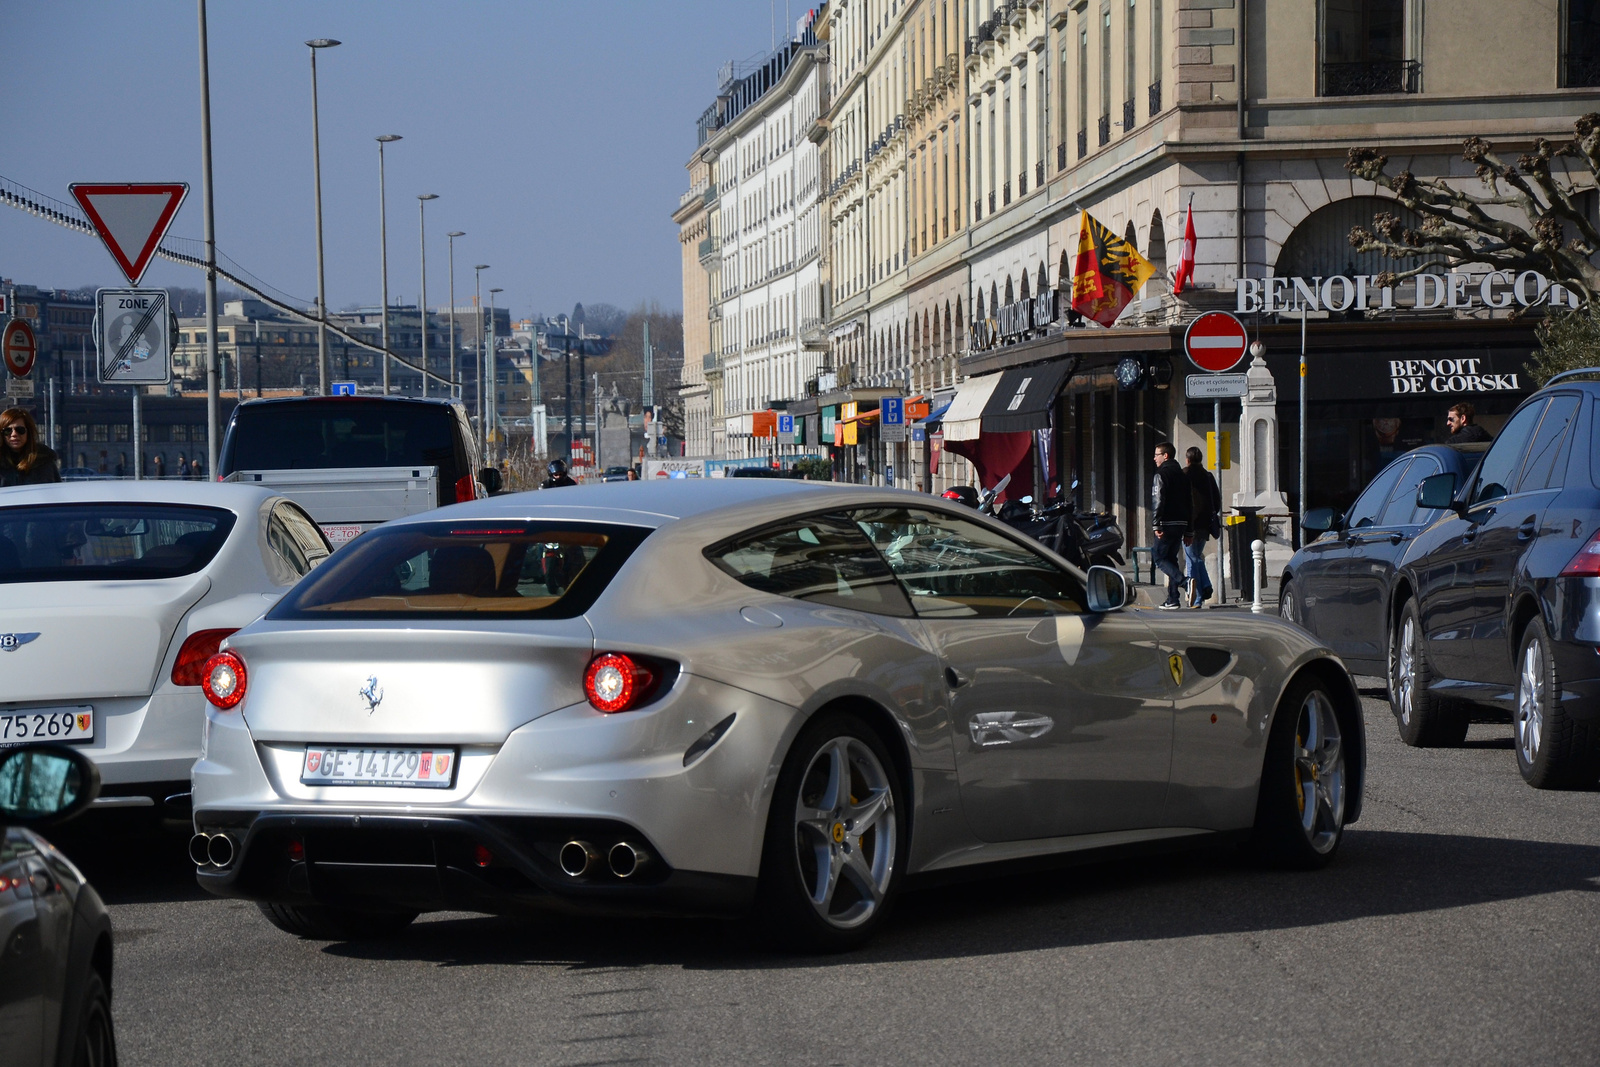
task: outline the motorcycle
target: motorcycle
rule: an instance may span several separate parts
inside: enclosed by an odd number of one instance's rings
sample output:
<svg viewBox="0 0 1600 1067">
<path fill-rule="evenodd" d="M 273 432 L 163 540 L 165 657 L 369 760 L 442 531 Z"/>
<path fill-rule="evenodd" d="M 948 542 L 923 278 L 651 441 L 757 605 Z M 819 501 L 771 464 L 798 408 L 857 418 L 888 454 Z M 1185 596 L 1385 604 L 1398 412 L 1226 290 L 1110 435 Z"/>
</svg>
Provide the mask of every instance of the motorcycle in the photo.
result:
<svg viewBox="0 0 1600 1067">
<path fill-rule="evenodd" d="M 1122 567 L 1126 562 L 1121 550 L 1125 540 L 1120 526 L 1110 512 L 1078 511 L 1074 500 L 1069 497 L 1052 498 L 1036 506 L 1031 497 L 1007 501 L 996 509 L 995 502 L 1011 480 L 1009 474 L 993 487 L 977 494 L 976 509 L 983 513 L 993 515 L 1008 525 L 1045 545 L 1083 570 L 1095 565 Z M 946 492 L 945 497 L 966 502 L 966 495 L 951 495 L 962 489 L 971 492 L 971 488 L 962 486 Z"/>
</svg>

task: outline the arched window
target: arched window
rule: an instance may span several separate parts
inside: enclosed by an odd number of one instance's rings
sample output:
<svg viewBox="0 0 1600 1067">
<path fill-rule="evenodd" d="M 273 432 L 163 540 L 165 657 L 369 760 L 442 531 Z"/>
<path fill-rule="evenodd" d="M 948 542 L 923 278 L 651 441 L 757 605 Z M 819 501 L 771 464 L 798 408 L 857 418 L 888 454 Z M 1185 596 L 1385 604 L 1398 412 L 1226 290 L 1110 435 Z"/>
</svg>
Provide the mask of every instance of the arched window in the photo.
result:
<svg viewBox="0 0 1600 1067">
<path fill-rule="evenodd" d="M 1064 248 L 1061 253 L 1058 276 L 1058 287 L 1064 290 L 1069 290 L 1072 276 L 1067 252 Z"/>
<path fill-rule="evenodd" d="M 1021 300 L 1025 301 L 1031 299 L 1028 276 L 1026 271 L 1022 271 L 1021 278 L 1019 296 Z"/>
<path fill-rule="evenodd" d="M 1157 277 L 1165 277 L 1167 262 L 1167 249 L 1163 218 L 1158 210 L 1152 214 L 1149 240 L 1148 240 L 1146 257 L 1157 270 Z"/>
<path fill-rule="evenodd" d="M 1039 263 L 1037 274 L 1036 292 L 1043 293 L 1049 289 L 1049 285 L 1047 268 L 1045 263 L 1042 259 Z"/>
<path fill-rule="evenodd" d="M 1004 291 L 1005 305 L 1009 305 L 1015 302 L 1015 293 L 1011 276 L 1008 274 L 1006 279 L 1007 283 Z"/>
<path fill-rule="evenodd" d="M 981 290 L 978 295 L 976 304 L 975 317 L 980 320 L 986 317 L 985 314 L 984 299 Z"/>
<path fill-rule="evenodd" d="M 1374 252 L 1358 253 L 1349 245 L 1348 236 L 1354 226 L 1372 228 L 1374 216 L 1384 212 L 1397 216 L 1406 229 L 1420 226 L 1420 217 L 1391 198 L 1373 196 L 1361 196 L 1335 201 L 1313 212 L 1297 225 L 1283 245 L 1274 267 L 1275 276 L 1303 278 L 1366 275 L 1403 270 L 1415 260 L 1387 258 Z"/>
<path fill-rule="evenodd" d="M 999 305 L 999 293 L 995 283 L 991 281 L 990 300 L 990 318 L 997 313 Z"/>
</svg>

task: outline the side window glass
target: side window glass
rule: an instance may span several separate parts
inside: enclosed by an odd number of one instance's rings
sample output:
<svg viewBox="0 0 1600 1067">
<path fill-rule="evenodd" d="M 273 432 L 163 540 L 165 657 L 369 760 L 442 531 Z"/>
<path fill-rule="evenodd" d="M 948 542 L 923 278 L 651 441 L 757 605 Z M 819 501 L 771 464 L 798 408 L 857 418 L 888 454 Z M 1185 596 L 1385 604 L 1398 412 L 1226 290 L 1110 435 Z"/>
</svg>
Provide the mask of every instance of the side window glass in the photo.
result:
<svg viewBox="0 0 1600 1067">
<path fill-rule="evenodd" d="M 1356 529 L 1376 524 L 1395 485 L 1407 468 L 1409 461 L 1400 460 L 1383 469 L 1361 494 L 1347 514 L 1345 526 L 1349 529 Z"/>
<path fill-rule="evenodd" d="M 910 606 L 889 569 L 862 531 L 842 515 L 807 517 L 759 530 L 708 550 L 707 557 L 721 569 L 747 586 L 778 595 L 872 613 L 905 617 L 911 615 Z"/>
<path fill-rule="evenodd" d="M 1507 495 L 1515 484 L 1518 467 L 1528 441 L 1546 406 L 1544 401 L 1527 405 L 1517 412 L 1508 422 L 1481 463 L 1470 503 L 1475 506 Z"/>
<path fill-rule="evenodd" d="M 302 576 L 310 571 L 311 565 L 303 551 L 283 521 L 278 509 L 274 509 L 266 530 L 268 546 L 295 576 Z"/>
<path fill-rule="evenodd" d="M 1395 489 L 1378 522 L 1382 526 L 1401 526 L 1419 524 L 1430 520 L 1433 511 L 1417 509 L 1415 501 L 1418 486 L 1424 478 L 1441 472 L 1439 463 L 1426 455 L 1415 457 L 1397 482 Z"/>
<path fill-rule="evenodd" d="M 1051 615 L 1085 613 L 1085 598 L 1078 579 L 1037 553 L 1003 535 L 970 521 L 935 511 L 890 508 L 859 511 L 854 516 L 908 592 L 918 615 L 932 617 Z"/>
<path fill-rule="evenodd" d="M 320 530 L 299 508 L 289 504 L 279 504 L 275 512 L 276 516 L 281 519 L 287 532 L 292 536 L 311 567 L 315 567 L 329 556 L 330 551 Z"/>
<path fill-rule="evenodd" d="M 1564 446 L 1578 407 L 1578 397 L 1569 395 L 1557 395 L 1551 399 L 1530 447 L 1517 486 L 1518 493 L 1561 486 L 1567 453 Z"/>
</svg>

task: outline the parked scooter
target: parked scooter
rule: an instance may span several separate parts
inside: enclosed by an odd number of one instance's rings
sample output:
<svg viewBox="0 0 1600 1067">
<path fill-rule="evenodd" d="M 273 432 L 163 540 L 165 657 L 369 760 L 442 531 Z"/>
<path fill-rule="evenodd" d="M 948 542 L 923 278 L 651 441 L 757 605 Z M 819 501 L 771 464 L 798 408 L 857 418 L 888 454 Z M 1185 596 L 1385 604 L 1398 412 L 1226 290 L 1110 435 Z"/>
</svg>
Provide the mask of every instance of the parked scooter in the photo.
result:
<svg viewBox="0 0 1600 1067">
<path fill-rule="evenodd" d="M 946 498 L 968 504 L 983 513 L 993 515 L 1010 526 L 1038 541 L 1081 568 L 1097 565 L 1120 567 L 1126 563 L 1121 551 L 1125 540 L 1120 526 L 1109 512 L 1079 512 L 1071 497 L 1053 498 L 1036 507 L 1031 497 L 1007 501 L 996 508 L 995 502 L 1011 480 L 1008 474 L 994 486 L 979 493 L 967 486 L 954 487 L 943 494 Z"/>
</svg>

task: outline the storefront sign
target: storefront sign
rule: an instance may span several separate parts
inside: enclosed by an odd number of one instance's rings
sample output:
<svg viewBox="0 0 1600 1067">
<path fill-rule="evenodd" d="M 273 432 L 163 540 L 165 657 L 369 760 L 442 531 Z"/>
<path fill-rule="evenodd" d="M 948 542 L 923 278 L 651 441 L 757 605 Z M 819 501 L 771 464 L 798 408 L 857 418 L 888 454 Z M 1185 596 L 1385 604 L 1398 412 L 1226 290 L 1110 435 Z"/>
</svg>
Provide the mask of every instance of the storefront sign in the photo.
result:
<svg viewBox="0 0 1600 1067">
<path fill-rule="evenodd" d="M 1229 374 L 1198 374 L 1185 376 L 1185 391 L 1188 399 L 1222 399 L 1243 397 L 1247 391 L 1248 375 L 1243 373 Z"/>
<path fill-rule="evenodd" d="M 1059 316 L 1059 290 L 1046 289 L 1037 296 L 998 307 L 993 318 L 974 321 L 969 331 L 972 349 L 981 350 L 1022 340 L 1034 331 L 1041 330 L 1057 321 Z"/>
<path fill-rule="evenodd" d="M 1445 358 L 1441 359 L 1400 359 L 1387 361 L 1392 394 L 1451 394 L 1458 393 L 1513 392 L 1525 390 L 1518 373 L 1491 373 L 1487 371 L 1488 360 L 1480 358 Z"/>
<path fill-rule="evenodd" d="M 1490 271 L 1483 273 L 1418 274 L 1414 279 L 1414 290 L 1409 303 L 1401 303 L 1397 286 L 1379 288 L 1376 276 L 1364 275 L 1304 278 L 1278 277 L 1261 279 L 1239 278 L 1236 283 L 1236 311 L 1261 314 L 1363 310 L 1379 311 L 1505 309 L 1543 305 L 1580 306 L 1576 292 L 1535 272 Z"/>
<path fill-rule="evenodd" d="M 1310 402 L 1409 400 L 1450 403 L 1454 400 L 1523 395 L 1535 388 L 1524 367 L 1529 352 L 1484 346 L 1461 354 L 1414 356 L 1402 350 L 1363 351 L 1359 350 L 1310 354 L 1308 359 L 1307 394 Z M 1284 386 L 1298 379 L 1298 353 L 1267 353 L 1267 363 L 1279 385 L 1279 400 L 1295 395 L 1292 387 L 1286 392 Z"/>
</svg>

